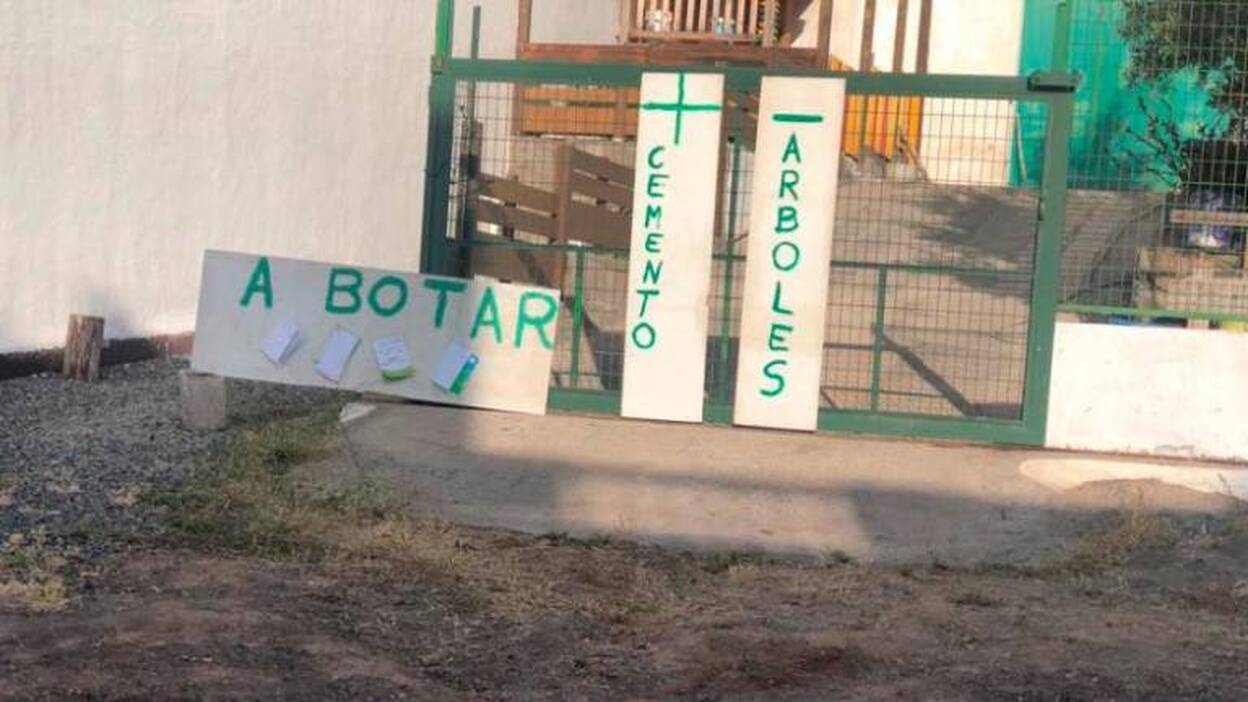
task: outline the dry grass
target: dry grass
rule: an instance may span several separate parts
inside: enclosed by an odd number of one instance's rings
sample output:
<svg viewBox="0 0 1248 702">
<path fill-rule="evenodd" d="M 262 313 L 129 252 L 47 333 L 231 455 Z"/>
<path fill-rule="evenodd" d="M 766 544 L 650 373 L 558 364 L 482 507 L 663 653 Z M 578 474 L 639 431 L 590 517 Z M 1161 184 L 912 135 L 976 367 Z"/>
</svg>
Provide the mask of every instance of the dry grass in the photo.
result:
<svg viewBox="0 0 1248 702">
<path fill-rule="evenodd" d="M 1078 570 L 1098 569 L 1125 565 L 1133 558 L 1141 554 L 1173 546 L 1179 541 L 1180 531 L 1171 517 L 1140 508 L 1112 512 L 1082 536 L 1071 559 L 1070 565 Z"/>
<path fill-rule="evenodd" d="M 833 551 L 817 563 L 794 563 L 759 553 L 733 552 L 694 556 L 638 547 L 605 539 L 576 540 L 557 533 L 537 538 L 464 528 L 415 516 L 389 493 L 358 477 L 328 491 L 321 480 L 314 489 L 303 477 L 316 471 L 298 466 L 317 460 L 341 460 L 339 432 L 334 414 L 276 422 L 242 435 L 223 463 L 207 471 L 191 485 L 175 492 L 143 497 L 163 510 L 182 543 L 211 551 L 278 559 L 323 560 L 364 565 L 374 574 L 400 581 L 418 580 L 444 594 L 453 609 L 465 614 L 478 611 L 509 622 L 532 623 L 551 616 L 573 616 L 600 623 L 629 624 L 677 618 L 695 601 L 711 592 L 776 592 L 799 602 L 840 588 L 838 573 L 855 569 L 849 557 Z M 968 570 L 967 577 L 1045 578 L 1074 573 L 1082 576 L 1128 564 L 1139 554 L 1176 545 L 1181 532 L 1170 518 L 1139 508 L 1111 514 L 1084 535 L 1071 561 L 1042 568 Z M 1002 604 L 999 596 L 970 587 L 950 594 L 946 601 L 963 608 L 992 609 Z M 1240 606 L 1227 592 L 1209 593 L 1219 611 Z M 960 574 L 945 564 L 932 563 L 931 572 L 952 577 Z M 1248 529 L 1248 516 L 1239 515 L 1244 529 Z"/>
<path fill-rule="evenodd" d="M 12 533 L 0 547 L 0 603 L 7 603 L 25 609 L 42 612 L 61 610 L 70 602 L 69 590 L 62 574 L 66 561 L 49 542 L 44 531 L 40 529 L 28 533 Z"/>
<path fill-rule="evenodd" d="M 325 415 L 277 422 L 241 435 L 222 464 L 207 469 L 195 482 L 179 490 L 143 496 L 146 503 L 162 511 L 181 544 L 209 551 L 279 559 L 352 561 L 365 564 L 376 573 L 443 584 L 456 591 L 460 607 L 488 609 L 492 615 L 515 621 L 528 620 L 556 611 L 605 622 L 622 622 L 679 607 L 682 587 L 691 572 L 720 572 L 741 560 L 739 556 L 706 559 L 647 551 L 605 539 L 577 540 L 556 534 L 537 540 L 460 528 L 443 522 L 416 517 L 381 490 L 363 480 L 334 492 L 304 486 L 298 465 L 333 455 L 339 441 L 335 415 Z M 551 579 L 548 559 L 532 557 L 534 549 L 559 559 L 568 579 Z"/>
<path fill-rule="evenodd" d="M 294 467 L 321 454 L 325 450 L 333 427 L 331 414 L 274 423 L 243 433 L 235 442 L 223 463 L 206 468 L 191 484 L 177 490 L 151 493 L 143 497 L 146 503 L 163 511 L 170 526 L 187 544 L 208 549 L 273 557 L 315 554 L 324 550 L 322 535 L 329 527 L 328 516 L 347 507 L 326 501 L 321 504 L 302 498 L 291 472 Z"/>
</svg>

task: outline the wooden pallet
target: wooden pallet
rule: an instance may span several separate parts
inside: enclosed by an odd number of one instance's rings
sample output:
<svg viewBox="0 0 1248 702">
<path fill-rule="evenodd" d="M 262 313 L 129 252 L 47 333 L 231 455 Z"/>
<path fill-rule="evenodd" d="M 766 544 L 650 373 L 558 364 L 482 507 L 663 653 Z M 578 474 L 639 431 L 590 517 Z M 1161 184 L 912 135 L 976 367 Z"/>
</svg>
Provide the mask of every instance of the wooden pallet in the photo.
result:
<svg viewBox="0 0 1248 702">
<path fill-rule="evenodd" d="M 1239 314 L 1248 309 L 1248 271 L 1243 270 L 1241 253 L 1217 253 L 1167 247 L 1146 247 L 1138 252 L 1134 294 L 1136 306 L 1154 309 Z M 1208 328 L 1208 320 L 1190 320 L 1189 327 Z"/>
<path fill-rule="evenodd" d="M 470 200 L 465 212 L 471 237 L 485 245 L 473 247 L 469 274 L 490 276 L 509 281 L 535 283 L 562 290 L 567 256 L 567 251 L 531 251 L 499 245 L 508 240 L 533 243 L 566 244 L 578 243 L 606 247 L 627 247 L 630 237 L 633 169 L 575 148 L 571 143 L 558 146 L 554 191 L 547 190 L 523 183 L 516 179 L 479 174 L 470 190 Z"/>
</svg>

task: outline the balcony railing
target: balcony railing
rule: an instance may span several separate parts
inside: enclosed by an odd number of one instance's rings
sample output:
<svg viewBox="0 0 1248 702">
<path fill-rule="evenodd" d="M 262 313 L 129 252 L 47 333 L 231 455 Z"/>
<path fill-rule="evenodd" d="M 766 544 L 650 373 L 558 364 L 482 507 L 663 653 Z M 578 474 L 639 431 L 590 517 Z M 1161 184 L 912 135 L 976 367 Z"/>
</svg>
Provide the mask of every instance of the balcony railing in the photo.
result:
<svg viewBox="0 0 1248 702">
<path fill-rule="evenodd" d="M 819 5 L 818 46 L 802 48 L 786 45 L 785 19 L 794 11 L 785 0 L 619 0 L 619 44 L 591 44 L 531 43 L 529 37 L 532 0 L 518 0 L 520 22 L 516 56 L 522 60 L 669 65 L 724 63 L 740 65 L 795 66 L 850 71 L 855 69 L 829 54 L 832 0 L 811 0 Z M 636 136 L 638 91 L 633 87 L 543 85 L 520 87 L 515 94 L 516 133 L 527 136 L 596 136 L 629 139 Z M 856 95 L 847 99 L 843 151 L 854 158 L 869 152 L 890 160 L 900 157 L 911 162 L 918 162 L 924 105 L 922 98 Z M 917 71 L 925 73 L 932 0 L 922 0 Z M 748 147 L 753 148 L 753 116 L 757 111 L 757 98 L 744 97 L 748 104 L 740 105 L 748 123 L 742 135 Z M 905 45 L 906 23 L 899 18 L 896 37 L 899 45 Z M 864 35 L 874 32 L 873 16 L 863 26 Z M 862 60 L 872 63 L 868 47 Z"/>
<path fill-rule="evenodd" d="M 517 57 L 524 60 L 671 65 L 716 64 L 826 68 L 830 43 L 833 0 L 811 0 L 818 4 L 815 46 L 792 47 L 793 31 L 785 23 L 790 14 L 796 14 L 790 0 L 619 0 L 617 5 L 603 4 L 603 12 L 619 12 L 617 43 L 611 44 L 535 43 L 529 40 L 533 0 L 519 0 Z"/>
<path fill-rule="evenodd" d="M 720 42 L 766 46 L 775 45 L 779 38 L 781 0 L 621 0 L 628 7 L 621 14 L 626 23 L 619 35 L 628 42 L 660 41 L 665 42 Z"/>
</svg>

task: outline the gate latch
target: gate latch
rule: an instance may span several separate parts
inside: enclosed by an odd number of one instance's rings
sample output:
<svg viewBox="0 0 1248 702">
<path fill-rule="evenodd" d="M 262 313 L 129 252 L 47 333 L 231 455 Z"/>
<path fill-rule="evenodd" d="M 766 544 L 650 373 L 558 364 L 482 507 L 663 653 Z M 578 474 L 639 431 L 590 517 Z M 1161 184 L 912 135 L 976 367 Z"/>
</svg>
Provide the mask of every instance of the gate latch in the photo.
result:
<svg viewBox="0 0 1248 702">
<path fill-rule="evenodd" d="M 1081 76 L 1076 73 L 1056 71 L 1038 71 L 1031 74 L 1028 78 L 1028 88 L 1033 91 L 1044 92 L 1053 92 L 1074 93 L 1081 81 Z"/>
</svg>

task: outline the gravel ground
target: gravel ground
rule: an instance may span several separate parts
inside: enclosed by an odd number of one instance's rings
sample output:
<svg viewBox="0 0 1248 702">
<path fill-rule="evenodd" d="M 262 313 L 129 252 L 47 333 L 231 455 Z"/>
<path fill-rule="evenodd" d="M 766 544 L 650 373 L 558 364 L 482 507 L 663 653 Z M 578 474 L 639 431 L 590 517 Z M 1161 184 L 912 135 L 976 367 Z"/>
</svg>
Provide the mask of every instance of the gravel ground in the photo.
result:
<svg viewBox="0 0 1248 702">
<path fill-rule="evenodd" d="M 332 391 L 228 380 L 230 423 L 225 431 L 203 432 L 185 428 L 180 417 L 178 372 L 189 365 L 181 358 L 105 368 L 100 383 L 71 382 L 49 374 L 0 382 L 0 543 L 10 534 L 39 529 L 87 561 L 127 543 L 129 536 L 154 535 L 159 523 L 146 510 L 134 508 L 139 495 L 150 488 L 171 488 L 184 482 L 205 462 L 219 457 L 239 429 L 279 417 L 303 414 L 346 400 L 348 394 Z"/>
</svg>

